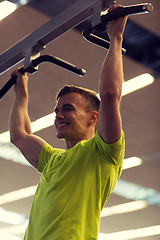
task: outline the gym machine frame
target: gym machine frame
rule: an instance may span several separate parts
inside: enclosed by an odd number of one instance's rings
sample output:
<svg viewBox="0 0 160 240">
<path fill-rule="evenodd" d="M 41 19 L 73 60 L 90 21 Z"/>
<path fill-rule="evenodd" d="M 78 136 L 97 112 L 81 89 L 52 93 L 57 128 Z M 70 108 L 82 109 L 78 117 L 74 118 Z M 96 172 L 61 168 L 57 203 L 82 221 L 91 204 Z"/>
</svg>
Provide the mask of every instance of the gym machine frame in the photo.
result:
<svg viewBox="0 0 160 240">
<path fill-rule="evenodd" d="M 119 8 L 114 11 L 114 12 L 103 14 L 111 5 L 115 4 L 116 1 L 112 0 L 76 0 L 73 4 L 65 9 L 59 14 L 54 17 L 48 22 L 33 32 L 28 36 L 22 40 L 17 43 L 9 49 L 0 55 L 0 74 L 2 74 L 13 66 L 20 62 L 24 59 L 24 66 L 18 70 L 22 73 L 28 72 L 32 74 L 38 70 L 38 65 L 43 62 L 51 62 L 56 64 L 81 76 L 85 75 L 85 70 L 78 67 L 59 58 L 52 56 L 46 55 L 40 56 L 40 52 L 45 48 L 47 44 L 55 39 L 67 31 L 73 28 L 85 20 L 92 16 L 92 24 L 86 27 L 82 33 L 84 38 L 89 41 L 99 46 L 104 48 L 109 49 L 109 42 L 102 38 L 96 35 L 96 32 L 103 33 L 106 29 L 107 22 L 117 18 L 122 17 L 126 15 L 148 13 L 154 9 L 150 3 L 140 4 Z M 4 96 L 9 89 L 16 83 L 17 76 L 15 75 L 4 85 L 0 91 L 0 99 Z M 122 49 L 122 54 L 125 54 L 125 49 Z"/>
</svg>

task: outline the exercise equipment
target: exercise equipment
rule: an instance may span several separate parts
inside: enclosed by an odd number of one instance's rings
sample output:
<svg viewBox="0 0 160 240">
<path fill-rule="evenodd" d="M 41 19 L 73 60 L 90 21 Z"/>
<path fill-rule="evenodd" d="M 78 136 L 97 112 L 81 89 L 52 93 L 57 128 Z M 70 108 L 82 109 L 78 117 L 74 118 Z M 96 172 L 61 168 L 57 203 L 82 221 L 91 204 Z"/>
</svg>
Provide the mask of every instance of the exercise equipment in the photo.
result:
<svg viewBox="0 0 160 240">
<path fill-rule="evenodd" d="M 53 63 L 59 66 L 75 73 L 79 75 L 79 76 L 83 76 L 84 75 L 86 71 L 83 69 L 76 66 L 61 59 L 50 55 L 42 55 L 31 61 L 29 67 L 26 68 L 22 67 L 18 70 L 19 72 L 23 74 L 26 72 L 31 73 L 31 74 L 37 71 L 37 69 L 36 67 L 40 64 L 44 62 L 48 62 Z M 16 83 L 17 77 L 16 75 L 13 75 L 9 80 L 2 88 L 0 91 L 0 99 L 4 96 L 9 89 Z"/>
<path fill-rule="evenodd" d="M 83 32 L 83 37 L 87 40 L 99 46 L 104 48 L 109 49 L 109 45 L 110 45 L 109 41 L 106 40 L 99 36 L 99 33 L 97 36 L 96 32 L 100 33 L 104 33 L 102 32 L 106 31 L 106 26 L 108 22 L 113 20 L 127 15 L 131 15 L 147 13 L 151 12 L 153 9 L 153 8 L 152 4 L 148 3 L 144 4 L 140 4 L 128 6 L 116 9 L 114 12 L 109 12 L 106 14 L 101 15 L 100 19 L 100 23 L 96 24 L 98 25 L 93 26 L 93 24 L 90 25 L 85 28 Z M 122 49 L 122 53 L 123 55 L 126 51 L 123 47 Z"/>
<path fill-rule="evenodd" d="M 109 47 L 109 42 L 102 38 L 96 35 L 96 31 L 102 33 L 106 30 L 106 26 L 107 22 L 120 17 L 131 14 L 136 14 L 149 13 L 154 9 L 150 3 L 136 5 L 125 7 L 120 8 L 113 12 L 106 13 L 102 15 L 108 8 L 117 1 L 111 0 L 75 0 L 71 6 L 69 6 L 65 9 L 59 14 L 54 17 L 48 22 L 33 32 L 28 36 L 0 55 L 0 75 L 6 71 L 16 64 L 24 60 L 24 66 L 19 70 L 23 73 L 26 72 L 33 73 L 37 71 L 40 63 L 48 61 L 56 64 L 81 76 L 85 75 L 85 70 L 78 67 L 61 59 L 48 55 L 40 56 L 41 51 L 45 48 L 47 44 L 55 39 L 64 33 L 90 17 L 92 17 L 92 24 L 84 29 L 83 33 L 83 37 L 89 41 L 101 47 L 108 49 Z M 13 76 L 2 88 L 0 91 L 0 99 L 4 96 L 9 89 L 16 83 L 16 76 Z M 122 49 L 122 53 L 126 53 L 124 49 Z"/>
</svg>

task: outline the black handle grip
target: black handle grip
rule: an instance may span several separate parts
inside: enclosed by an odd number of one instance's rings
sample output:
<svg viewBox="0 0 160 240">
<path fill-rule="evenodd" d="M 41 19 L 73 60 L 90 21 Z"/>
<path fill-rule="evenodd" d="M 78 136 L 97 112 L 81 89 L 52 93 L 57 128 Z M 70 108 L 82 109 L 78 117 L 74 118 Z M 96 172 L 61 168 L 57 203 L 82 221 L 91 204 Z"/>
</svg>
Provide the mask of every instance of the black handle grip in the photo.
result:
<svg viewBox="0 0 160 240">
<path fill-rule="evenodd" d="M 91 24 L 90 26 L 88 26 L 84 29 L 83 34 L 82 32 L 84 38 L 89 41 L 93 43 L 94 44 L 106 49 L 109 49 L 110 45 L 110 42 L 103 38 L 103 36 L 101 37 L 97 35 L 96 34 L 96 33 L 93 27 L 92 26 Z M 122 50 L 122 55 L 126 53 L 126 51 L 123 47 Z"/>
<path fill-rule="evenodd" d="M 16 75 L 13 75 L 5 85 L 4 85 L 0 91 L 0 100 L 6 93 L 6 91 L 7 93 L 9 89 L 16 83 L 17 77 Z"/>
<path fill-rule="evenodd" d="M 31 65 L 28 68 L 24 69 L 23 67 L 18 70 L 21 74 L 24 74 L 26 72 L 32 73 L 36 71 L 33 69 L 41 63 L 45 62 L 49 62 L 53 63 L 62 67 L 79 75 L 80 76 L 85 76 L 83 75 L 87 72 L 85 70 L 74 65 L 70 63 L 59 58 L 48 55 L 43 55 L 31 61 Z M 5 95 L 12 86 L 16 83 L 17 77 L 15 74 L 14 76 L 12 76 L 10 80 L 4 85 L 0 91 L 0 99 Z"/>
<path fill-rule="evenodd" d="M 97 36 L 96 31 L 97 31 L 100 33 L 106 31 L 106 26 L 108 22 L 118 18 L 123 17 L 127 15 L 137 14 L 148 13 L 152 11 L 153 9 L 153 8 L 152 4 L 148 3 L 144 3 L 146 4 L 140 4 L 129 6 L 123 7 L 123 6 L 118 8 L 113 11 L 101 16 L 101 22 L 93 27 L 92 26 L 92 25 L 85 28 L 82 34 L 83 34 L 83 37 L 89 41 L 104 48 L 109 49 L 110 43 L 102 37 Z M 126 50 L 122 48 L 122 53 L 123 55 L 126 51 Z"/>
<path fill-rule="evenodd" d="M 108 12 L 106 15 L 102 15 L 101 17 L 101 21 L 105 26 L 109 20 L 110 21 L 111 21 L 118 18 L 123 17 L 127 15 L 139 14 L 148 13 L 152 11 L 153 9 L 153 8 L 152 4 L 148 3 L 144 4 L 139 4 L 130 6 L 120 7 L 116 9 L 112 12 Z"/>
<path fill-rule="evenodd" d="M 85 76 L 83 75 L 87 72 L 85 70 L 74 65 L 64 60 L 54 56 L 48 55 L 43 55 L 33 60 L 32 61 L 32 65 L 35 67 L 41 63 L 46 62 L 50 62 L 55 64 L 70 71 L 75 73 L 79 75 L 80 76 Z"/>
</svg>

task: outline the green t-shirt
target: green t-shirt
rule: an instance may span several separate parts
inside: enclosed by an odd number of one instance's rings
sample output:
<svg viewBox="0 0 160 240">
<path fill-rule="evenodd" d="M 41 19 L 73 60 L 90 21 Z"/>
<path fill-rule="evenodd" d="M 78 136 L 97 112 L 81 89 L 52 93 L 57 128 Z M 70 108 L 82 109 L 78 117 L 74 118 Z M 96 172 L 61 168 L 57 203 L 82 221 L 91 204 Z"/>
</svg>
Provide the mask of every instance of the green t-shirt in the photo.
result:
<svg viewBox="0 0 160 240">
<path fill-rule="evenodd" d="M 47 144 L 42 148 L 39 159 L 38 171 L 42 173 L 41 178 L 34 197 L 30 214 L 29 223 L 25 235 L 24 240 L 96 240 L 98 235 L 100 220 L 100 213 L 107 199 L 115 186 L 117 180 L 120 176 L 122 170 L 122 166 L 124 155 L 124 135 L 123 131 L 119 140 L 113 144 L 106 144 L 96 132 L 96 136 L 88 140 L 84 140 L 80 142 L 72 148 L 65 150 L 52 148 L 51 146 Z"/>
</svg>

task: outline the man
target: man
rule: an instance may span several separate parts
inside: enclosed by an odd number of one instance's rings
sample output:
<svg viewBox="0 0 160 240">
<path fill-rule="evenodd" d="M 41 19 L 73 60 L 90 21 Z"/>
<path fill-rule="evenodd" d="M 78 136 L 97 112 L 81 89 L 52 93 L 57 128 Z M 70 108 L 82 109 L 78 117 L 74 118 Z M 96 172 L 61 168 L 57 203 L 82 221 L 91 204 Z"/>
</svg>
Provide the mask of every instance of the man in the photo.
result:
<svg viewBox="0 0 160 240">
<path fill-rule="evenodd" d="M 66 86 L 57 94 L 57 103 L 55 109 L 56 116 L 55 123 L 58 138 L 63 138 L 66 142 L 66 150 L 53 148 L 42 139 L 32 134 L 28 112 L 28 102 L 27 75 L 22 75 L 17 71 L 14 72 L 18 77 L 15 87 L 16 96 L 11 115 L 10 122 L 10 130 L 12 143 L 17 146 L 32 166 L 42 173 L 38 187 L 33 200 L 28 226 L 24 238 L 26 240 L 84 240 L 97 239 L 100 219 L 100 212 L 113 189 L 122 171 L 122 164 L 124 156 L 124 138 L 119 107 L 120 103 L 123 79 L 122 49 L 123 31 L 128 17 L 124 17 L 113 21 L 107 25 L 107 29 L 110 39 L 110 48 L 102 68 L 99 85 L 101 102 L 100 103 L 94 92 L 88 90 L 72 86 Z M 118 6 L 114 6 L 108 11 L 114 11 Z"/>
</svg>

